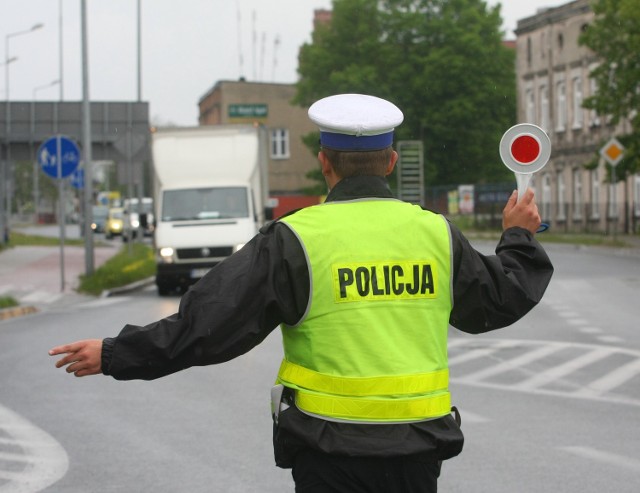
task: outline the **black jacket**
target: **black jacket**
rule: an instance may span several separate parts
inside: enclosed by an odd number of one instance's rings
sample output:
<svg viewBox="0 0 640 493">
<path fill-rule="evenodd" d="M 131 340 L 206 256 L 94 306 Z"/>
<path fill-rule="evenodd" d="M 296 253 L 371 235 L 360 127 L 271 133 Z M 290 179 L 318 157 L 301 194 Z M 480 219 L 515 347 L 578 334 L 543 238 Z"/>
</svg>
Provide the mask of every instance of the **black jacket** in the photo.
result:
<svg viewBox="0 0 640 493">
<path fill-rule="evenodd" d="M 178 313 L 143 327 L 127 324 L 117 337 L 103 340 L 102 371 L 118 379 L 154 379 L 194 366 L 215 364 L 227 361 L 245 353 L 260 343 L 281 323 L 292 325 L 299 321 L 307 305 L 310 284 L 305 256 L 300 243 L 287 227 L 276 221 L 266 226 L 238 252 L 214 268 L 183 296 Z M 518 320 L 539 302 L 552 276 L 553 267 L 542 247 L 527 230 L 512 227 L 503 233 L 496 249 L 496 255 L 486 256 L 476 251 L 457 228 L 451 224 L 453 259 L 453 288 L 454 304 L 450 317 L 451 326 L 468 333 L 481 333 L 507 326 Z M 451 416 L 412 424 L 360 425 L 331 422 L 307 416 L 293 405 L 280 415 L 275 435 L 276 462 L 283 467 L 290 466 L 290 457 L 296 448 L 306 446 L 337 454 L 390 456 L 423 453 L 443 460 L 460 452 L 464 440 L 459 428 Z M 370 197 L 393 197 L 386 181 L 380 177 L 356 177 L 340 181 L 328 195 L 327 202 Z"/>
</svg>

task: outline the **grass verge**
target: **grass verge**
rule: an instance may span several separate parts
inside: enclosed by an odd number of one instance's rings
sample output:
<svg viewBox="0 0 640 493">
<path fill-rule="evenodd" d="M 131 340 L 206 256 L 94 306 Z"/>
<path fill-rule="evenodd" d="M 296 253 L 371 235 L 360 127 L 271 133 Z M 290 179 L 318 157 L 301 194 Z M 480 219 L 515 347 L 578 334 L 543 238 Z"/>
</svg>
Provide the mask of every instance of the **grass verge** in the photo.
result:
<svg viewBox="0 0 640 493">
<path fill-rule="evenodd" d="M 8 247 L 21 246 L 57 246 L 60 244 L 60 240 L 56 237 L 49 237 L 25 234 L 18 232 L 11 232 L 9 240 Z M 77 246 L 84 245 L 84 239 L 65 239 L 65 245 Z"/>
<path fill-rule="evenodd" d="M 107 290 L 124 286 L 147 278 L 155 275 L 156 267 L 153 250 L 150 246 L 138 243 L 133 243 L 130 254 L 128 245 L 123 246 L 119 253 L 109 259 L 89 276 L 81 275 L 78 292 L 94 295 L 98 295 Z"/>
<path fill-rule="evenodd" d="M 0 298 L 0 309 L 2 309 L 14 307 L 19 305 L 19 304 L 13 297 L 9 296 L 3 296 L 1 297 Z"/>
</svg>

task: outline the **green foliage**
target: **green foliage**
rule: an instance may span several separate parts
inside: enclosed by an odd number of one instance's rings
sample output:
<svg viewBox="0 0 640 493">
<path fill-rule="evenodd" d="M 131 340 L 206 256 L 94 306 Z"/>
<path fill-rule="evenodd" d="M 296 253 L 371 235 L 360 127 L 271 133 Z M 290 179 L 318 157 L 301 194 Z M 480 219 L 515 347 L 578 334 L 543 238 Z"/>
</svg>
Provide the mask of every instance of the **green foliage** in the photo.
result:
<svg viewBox="0 0 640 493">
<path fill-rule="evenodd" d="M 34 212 L 34 173 L 38 173 L 38 187 L 40 200 L 43 200 L 54 203 L 57 201 L 58 193 L 58 187 L 57 180 L 50 177 L 43 172 L 30 161 L 19 161 L 15 163 L 14 175 L 15 177 L 15 186 L 12 205 L 11 203 L 12 211 L 30 212 Z"/>
<path fill-rule="evenodd" d="M 596 17 L 593 22 L 581 35 L 580 43 L 589 48 L 598 56 L 599 64 L 591 73 L 597 85 L 597 92 L 585 100 L 583 106 L 609 118 L 609 123 L 614 126 L 621 120 L 627 120 L 631 122 L 632 131 L 626 135 L 617 137 L 626 148 L 624 159 L 616 166 L 616 176 L 618 180 L 623 180 L 640 170 L 640 58 L 638 50 L 631 48 L 640 46 L 640 11 L 637 0 L 596 0 L 591 4 Z M 608 165 L 609 178 L 612 171 Z"/>
<path fill-rule="evenodd" d="M 0 309 L 9 308 L 14 307 L 19 305 L 19 304 L 13 297 L 9 296 L 3 296 L 1 297 L 0 298 Z"/>
<path fill-rule="evenodd" d="M 425 176 L 430 184 L 500 182 L 510 175 L 499 159 L 497 150 L 501 136 L 515 121 L 515 52 L 502 45 L 500 6 L 489 9 L 483 0 L 333 0 L 333 22 L 315 29 L 311 43 L 301 47 L 298 70 L 300 75 L 295 102 L 304 106 L 331 94 L 354 92 L 370 94 L 390 100 L 399 106 L 405 114 L 405 121 L 397 130 L 396 139 L 423 140 L 425 149 Z"/>
<path fill-rule="evenodd" d="M 90 294 L 97 295 L 106 290 L 127 285 L 136 281 L 142 280 L 154 275 L 156 268 L 154 257 L 153 249 L 147 245 L 136 243 L 131 245 L 133 251 L 129 255 L 129 246 L 123 246 L 120 252 L 111 258 L 101 266 L 90 276 L 81 275 L 78 291 Z"/>
</svg>

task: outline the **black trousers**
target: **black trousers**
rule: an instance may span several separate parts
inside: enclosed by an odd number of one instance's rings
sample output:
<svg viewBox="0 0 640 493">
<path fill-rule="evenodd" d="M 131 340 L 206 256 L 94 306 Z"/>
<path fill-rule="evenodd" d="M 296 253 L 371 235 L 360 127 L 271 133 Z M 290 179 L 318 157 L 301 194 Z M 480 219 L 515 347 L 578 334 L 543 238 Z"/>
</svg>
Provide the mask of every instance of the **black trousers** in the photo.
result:
<svg viewBox="0 0 640 493">
<path fill-rule="evenodd" d="M 292 473 L 295 483 L 295 493 L 436 493 L 440 466 L 437 460 L 419 456 L 411 456 L 384 458 L 374 457 L 348 457 L 331 455 L 305 448 L 296 455 Z"/>
</svg>

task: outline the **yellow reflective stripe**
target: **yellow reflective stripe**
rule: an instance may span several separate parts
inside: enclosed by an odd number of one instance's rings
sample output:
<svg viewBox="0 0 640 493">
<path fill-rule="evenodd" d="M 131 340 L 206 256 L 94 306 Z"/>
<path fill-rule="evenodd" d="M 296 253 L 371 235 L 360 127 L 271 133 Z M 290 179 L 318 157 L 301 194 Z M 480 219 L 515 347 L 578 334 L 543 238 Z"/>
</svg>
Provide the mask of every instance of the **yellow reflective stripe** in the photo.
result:
<svg viewBox="0 0 640 493">
<path fill-rule="evenodd" d="M 365 421 L 382 420 L 415 420 L 440 417 L 450 413 L 451 405 L 449 392 L 445 392 L 426 397 L 395 399 L 385 399 L 353 398 L 337 396 L 330 396 L 312 393 L 300 389 L 296 390 L 296 405 L 304 411 L 311 413 L 330 417 Z"/>
<path fill-rule="evenodd" d="M 423 394 L 438 392 L 447 390 L 449 373 L 447 369 L 426 373 L 403 375 L 368 377 L 345 377 L 325 374 L 314 371 L 283 359 L 278 375 L 279 381 L 319 392 L 347 396 L 391 396 Z"/>
</svg>

